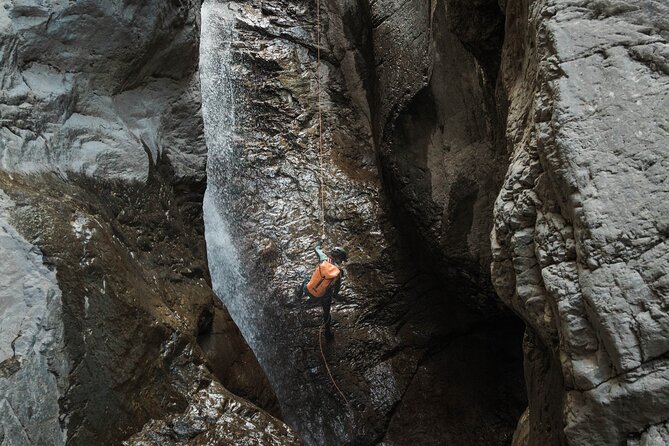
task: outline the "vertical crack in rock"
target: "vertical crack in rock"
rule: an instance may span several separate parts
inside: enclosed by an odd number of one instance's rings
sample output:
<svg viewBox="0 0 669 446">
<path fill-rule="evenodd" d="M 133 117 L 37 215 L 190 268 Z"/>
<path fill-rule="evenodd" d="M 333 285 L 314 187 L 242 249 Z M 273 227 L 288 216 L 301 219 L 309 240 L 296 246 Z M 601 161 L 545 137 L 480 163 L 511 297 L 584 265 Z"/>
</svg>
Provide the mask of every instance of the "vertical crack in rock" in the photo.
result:
<svg viewBox="0 0 669 446">
<path fill-rule="evenodd" d="M 456 1 L 436 1 L 428 11 L 420 2 L 409 2 L 402 7 L 405 11 L 381 22 L 374 32 L 376 59 L 394 62 L 377 67 L 377 142 L 385 186 L 391 199 L 394 217 L 411 254 L 423 261 L 423 267 L 447 278 L 468 305 L 481 307 L 495 305 L 489 274 L 490 255 L 489 234 L 492 224 L 492 206 L 507 164 L 501 130 L 504 120 L 503 104 L 497 105 L 495 86 L 503 33 L 501 26 L 502 14 L 495 2 L 475 2 L 476 14 L 471 14 L 469 7 Z M 423 38 L 424 42 L 407 43 L 405 39 L 391 39 L 392 35 L 409 33 L 401 24 L 414 20 L 418 28 L 428 28 L 430 32 Z M 383 14 L 382 8 L 375 6 L 372 13 Z"/>
<path fill-rule="evenodd" d="M 315 38 L 315 4 L 296 1 L 242 2 L 206 1 L 203 6 L 200 63 L 205 129 L 209 151 L 205 216 L 208 253 L 214 287 L 256 353 L 277 394 L 284 417 L 311 444 L 404 444 L 411 439 L 427 445 L 452 441 L 492 444 L 509 439 L 525 404 L 520 367 L 520 335 L 514 319 L 492 303 L 488 272 L 491 208 L 505 163 L 494 164 L 500 154 L 492 109 L 485 109 L 494 89 L 471 54 L 445 26 L 445 4 L 438 2 L 434 28 L 430 28 L 433 11 L 422 2 L 398 3 L 389 17 L 376 17 L 385 8 L 362 2 L 322 2 L 322 75 L 325 140 L 327 249 L 338 243 L 351 251 L 344 289 L 333 309 L 335 341 L 325 346 L 325 356 L 339 386 L 351 402 L 350 409 L 340 400 L 323 366 L 318 341 L 320 310 L 295 299 L 295 289 L 316 262 L 312 249 L 319 237 L 319 176 Z M 408 249 L 412 239 L 395 230 L 396 214 L 389 206 L 379 170 L 379 136 L 374 129 L 384 129 L 405 144 L 395 150 L 428 151 L 435 185 L 415 182 L 421 189 L 415 208 L 431 199 L 429 188 L 438 189 L 444 232 L 428 250 Z M 449 61 L 465 58 L 464 66 L 453 67 L 435 55 L 435 68 L 421 60 L 439 52 L 446 42 L 457 46 Z M 444 184 L 441 170 L 469 165 L 476 171 L 474 183 L 469 173 Z M 412 153 L 398 155 L 400 168 L 414 170 Z M 457 146 L 453 160 L 443 158 L 447 142 Z M 451 101 L 465 101 L 464 111 L 451 112 Z M 449 88 L 443 84 L 453 76 L 461 82 Z M 436 269 L 422 267 L 435 258 Z M 414 99 L 415 108 L 400 113 Z M 397 172 L 383 170 L 384 180 Z"/>
</svg>

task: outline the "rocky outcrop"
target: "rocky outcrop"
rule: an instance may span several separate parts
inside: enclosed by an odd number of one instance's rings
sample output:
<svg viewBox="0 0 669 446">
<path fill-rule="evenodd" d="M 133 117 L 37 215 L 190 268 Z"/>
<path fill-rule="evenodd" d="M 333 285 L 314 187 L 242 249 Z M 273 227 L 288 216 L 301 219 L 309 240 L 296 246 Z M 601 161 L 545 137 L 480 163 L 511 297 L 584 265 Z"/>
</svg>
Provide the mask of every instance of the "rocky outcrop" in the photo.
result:
<svg viewBox="0 0 669 446">
<path fill-rule="evenodd" d="M 3 329 L 0 335 L 0 395 L 1 419 L 0 444 L 64 444 L 66 434 L 58 404 L 67 387 L 67 372 L 70 366 L 67 355 L 63 354 L 64 345 L 61 294 L 53 267 L 44 264 L 41 251 L 22 237 L 9 222 L 9 211 L 15 204 L 4 192 L 0 192 L 0 252 L 4 261 L 0 267 L 4 285 L 0 289 L 0 305 Z"/>
<path fill-rule="evenodd" d="M 214 286 L 257 355 L 276 392 L 286 420 L 311 444 L 437 444 L 467 442 L 490 445 L 509 440 L 525 403 L 520 370 L 519 329 L 507 315 L 498 311 L 478 312 L 472 309 L 490 293 L 458 295 L 453 282 L 441 275 L 442 269 L 424 271 L 418 258 L 406 256 L 403 246 L 411 241 L 394 228 L 394 214 L 387 202 L 377 163 L 376 127 L 378 108 L 374 93 L 382 91 L 376 79 L 374 53 L 395 38 L 389 30 L 385 38 L 372 32 L 378 28 L 371 10 L 364 2 L 321 2 L 321 66 L 318 72 L 314 4 L 290 1 L 236 2 L 206 1 L 202 10 L 201 71 L 206 139 L 209 148 L 208 183 L 204 206 L 208 254 Z M 319 197 L 320 173 L 317 71 L 322 78 L 324 145 L 326 248 L 339 243 L 351 250 L 344 291 L 334 307 L 335 343 L 319 342 L 320 309 L 295 299 L 295 289 L 316 264 L 312 249 L 321 236 Z M 473 56 L 468 56 L 462 82 L 472 87 L 467 112 L 473 116 L 482 94 Z M 412 63 L 417 51 L 399 30 L 406 47 L 392 51 L 393 58 L 406 56 L 400 67 L 421 72 L 423 66 Z M 461 283 L 481 283 L 478 248 L 472 248 L 475 279 Z M 429 10 L 422 8 L 413 20 L 427 29 Z M 396 86 L 398 91 L 413 87 L 414 77 L 408 77 Z M 491 212 L 486 225 L 477 226 L 475 239 L 491 227 Z M 329 378 L 324 359 L 345 398 L 341 397 Z M 425 48 L 433 37 L 425 35 Z M 488 207 L 494 199 L 488 190 Z M 402 32 L 415 29 L 405 24 Z"/>
<path fill-rule="evenodd" d="M 8 1 L 0 9 L 0 48 L 3 64 L 0 70 L 0 146 L 3 164 L 0 173 L 0 250 L 4 259 L 0 281 L 1 334 L 0 339 L 0 445 L 54 444 L 118 444 L 141 430 L 135 439 L 159 438 L 170 428 L 192 423 L 192 429 L 209 429 L 231 442 L 251 441 L 263 432 L 283 445 L 301 442 L 282 423 L 240 396 L 280 416 L 274 395 L 246 342 L 210 288 L 201 207 L 205 184 L 205 159 L 197 66 L 199 31 L 197 2 L 48 2 Z M 213 398 L 218 403 L 197 419 L 190 412 Z M 190 437 L 179 437 L 180 445 L 195 440 Z"/>
<path fill-rule="evenodd" d="M 1 97 L 2 108 L 0 136 L 3 168 L 25 172 L 45 171 L 76 172 L 98 177 L 146 181 L 150 167 L 161 155 L 169 153 L 176 175 L 203 178 L 205 153 L 199 103 L 198 77 L 196 72 L 198 48 L 198 3 L 190 0 L 170 2 L 115 1 L 41 2 L 10 0 L 0 8 L 0 52 L 2 56 Z"/>
<path fill-rule="evenodd" d="M 183 413 L 172 415 L 167 420 L 153 421 L 147 424 L 142 431 L 124 443 L 124 445 L 148 446 L 157 444 L 164 445 L 177 445 L 210 446 L 226 444 L 243 445 L 266 445 L 270 446 L 303 445 L 298 436 L 279 420 L 268 418 L 266 413 L 254 406 L 238 399 L 219 384 L 213 383 L 189 397 L 189 406 Z"/>
<path fill-rule="evenodd" d="M 506 135 L 512 160 L 495 207 L 493 238 L 493 280 L 500 297 L 524 319 L 527 325 L 524 346 L 529 402 L 528 435 L 526 444 L 613 445 L 632 444 L 665 444 L 663 423 L 669 418 L 667 343 L 668 330 L 666 273 L 669 269 L 666 181 L 669 77 L 666 69 L 669 10 L 664 2 L 580 1 L 507 1 L 507 30 L 501 76 L 510 105 Z"/>
<path fill-rule="evenodd" d="M 507 163 L 502 136 L 503 113 L 496 100 L 495 89 L 503 31 L 503 12 L 495 1 L 464 2 L 456 1 L 431 2 L 411 1 L 375 3 L 371 6 L 376 74 L 376 138 L 386 191 L 391 199 L 395 220 L 403 235 L 408 254 L 423 259 L 423 268 L 447 278 L 455 293 L 472 306 L 489 306 L 496 301 L 490 282 L 489 267 L 491 258 L 489 236 L 492 225 L 492 209 Z"/>
<path fill-rule="evenodd" d="M 53 176 L 11 177 L 1 172 L 0 186 L 15 204 L 6 210 L 12 225 L 38 246 L 27 252 L 37 278 L 17 283 L 23 290 L 20 301 L 10 307 L 10 316 L 21 305 L 30 307 L 29 314 L 16 314 L 23 321 L 8 319 L 11 328 L 2 351 L 11 357 L 3 360 L 3 384 L 12 389 L 2 400 L 15 412 L 29 439 L 28 444 L 35 444 L 41 436 L 51 435 L 49 444 L 92 444 L 117 444 L 152 420 L 157 420 L 143 429 L 149 433 L 162 420 L 186 410 L 202 389 L 222 382 L 230 389 L 278 414 L 275 398 L 249 349 L 208 286 L 203 239 L 187 210 L 194 203 L 180 202 L 184 195 L 174 193 L 175 185 L 152 181 L 147 185 L 130 186 L 124 183 L 102 183 L 85 178 L 67 182 Z M 257 425 L 277 426 L 279 422 L 227 390 L 221 396 L 220 412 L 211 412 L 211 417 L 233 415 L 233 422 L 247 415 Z M 25 394 L 40 398 L 45 389 L 52 389 L 53 404 L 34 404 L 33 399 L 24 399 Z M 8 423 L 5 433 L 8 442 L 19 439 L 16 423 Z M 200 426 L 216 425 L 214 418 L 201 419 Z M 21 256 L 27 250 L 11 251 L 7 255 Z M 248 434 L 230 427 L 244 438 Z M 61 431 L 61 438 L 52 436 Z M 43 418 L 44 426 L 37 424 Z"/>
</svg>

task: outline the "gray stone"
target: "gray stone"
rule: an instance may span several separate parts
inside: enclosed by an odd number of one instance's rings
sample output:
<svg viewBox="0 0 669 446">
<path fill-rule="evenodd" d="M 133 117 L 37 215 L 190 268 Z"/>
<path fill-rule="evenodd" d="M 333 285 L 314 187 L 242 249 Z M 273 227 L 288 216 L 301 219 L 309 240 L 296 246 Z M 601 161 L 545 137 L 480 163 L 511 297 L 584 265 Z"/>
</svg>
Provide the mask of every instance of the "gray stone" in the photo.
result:
<svg viewBox="0 0 669 446">
<path fill-rule="evenodd" d="M 154 173 L 149 184 L 101 183 L 89 179 L 67 180 L 50 175 L 12 176 L 0 170 L 0 185 L 15 203 L 4 200 L 2 226 L 9 235 L 2 238 L 3 257 L 11 261 L 4 265 L 0 287 L 8 296 L 2 295 L 2 320 L 10 330 L 2 332 L 2 360 L 0 364 L 0 390 L 7 403 L 5 440 L 10 444 L 27 436 L 30 444 L 119 444 L 151 422 L 184 412 L 199 389 L 212 383 L 225 386 L 278 415 L 276 400 L 255 358 L 202 275 L 189 277 L 174 272 L 186 264 L 203 264 L 205 255 L 201 216 L 185 212 L 190 208 L 187 193 L 177 194 Z M 288 429 L 270 415 L 234 394 L 226 391 L 226 402 L 217 413 L 222 416 L 234 404 L 253 409 L 259 429 L 266 423 Z M 229 435 L 244 437 L 245 409 L 231 421 Z M 15 238 L 6 216 L 25 238 L 40 246 L 9 242 Z M 138 234 L 151 233 L 148 250 L 142 251 L 137 244 Z M 115 221 L 120 209 L 133 209 L 126 224 Z M 36 275 L 29 266 L 45 275 Z M 180 279 L 178 283 L 171 282 L 175 275 Z"/>
<path fill-rule="evenodd" d="M 15 205 L 4 192 L 0 190 L 0 255 L 3 260 L 0 264 L 0 275 L 2 282 L 0 289 L 0 313 L 2 321 L 2 330 L 0 334 L 0 421 L 0 442 L 3 446 L 44 444 L 65 445 L 67 424 L 62 422 L 59 400 L 65 393 L 69 363 L 64 347 L 61 294 L 56 278 L 56 272 L 43 264 L 41 251 L 22 237 L 10 223 L 9 209 Z"/>
<path fill-rule="evenodd" d="M 493 233 L 493 281 L 501 298 L 525 320 L 529 330 L 541 341 L 533 343 L 525 353 L 544 360 L 525 360 L 530 393 L 528 444 L 612 445 L 625 443 L 627 438 L 669 418 L 669 403 L 666 399 L 665 354 L 669 351 L 665 277 L 669 264 L 665 225 L 669 192 L 665 183 L 669 154 L 666 149 L 669 124 L 669 78 L 663 65 L 666 51 L 669 13 L 666 3 L 650 0 L 639 2 L 618 1 L 576 2 L 507 2 L 507 16 L 517 24 L 507 30 L 501 75 L 510 106 L 506 133 L 512 161 L 496 203 Z M 540 368 L 557 357 L 561 371 Z M 533 233 L 532 252 L 527 249 L 527 231 Z M 564 382 L 563 389 L 548 388 L 554 380 Z M 542 273 L 537 284 L 536 265 Z"/>
<path fill-rule="evenodd" d="M 199 2 L 55 1 L 7 0 L 0 9 L 0 85 L 0 150 L 2 154 L 0 184 L 16 205 L 2 197 L 3 260 L 0 288 L 1 327 L 0 344 L 1 444 L 117 444 L 139 430 L 151 419 L 161 419 L 185 409 L 201 382 L 220 382 L 279 416 L 275 397 L 250 350 L 208 285 L 208 271 L 200 265 L 185 277 L 176 273 L 188 265 L 206 264 L 201 214 L 205 158 L 197 62 L 199 38 Z M 287 427 L 255 407 L 258 430 L 267 422 L 287 431 Z M 236 395 L 226 394 L 226 404 L 240 403 L 244 408 L 253 407 Z M 244 427 L 246 409 L 232 421 Z"/>
<path fill-rule="evenodd" d="M 649 426 L 647 430 L 641 434 L 639 438 L 634 439 L 630 439 L 626 442 L 628 446 L 660 446 L 669 444 L 669 427 L 666 422 L 661 424 Z"/>
<path fill-rule="evenodd" d="M 154 420 L 147 424 L 142 431 L 122 443 L 127 446 L 146 446 L 158 444 L 168 446 L 172 445 L 211 446 L 230 444 L 245 446 L 258 445 L 279 446 L 300 445 L 304 444 L 295 433 L 282 423 L 251 404 L 235 397 L 219 384 L 211 383 L 210 385 L 194 394 L 189 400 L 189 405 L 183 413 L 171 416 L 165 420 Z"/>
<path fill-rule="evenodd" d="M 177 175 L 202 178 L 205 159 L 196 64 L 198 40 L 198 11 L 194 2 L 186 2 L 177 7 L 161 2 L 82 1 L 75 4 L 59 1 L 38 2 L 7 0 L 0 9 L 0 51 L 4 65 L 0 69 L 0 146 L 3 169 L 24 172 L 55 171 L 65 175 L 72 172 L 108 179 L 146 180 L 150 167 L 166 154 L 172 163 Z"/>
<path fill-rule="evenodd" d="M 492 305 L 489 267 L 491 257 L 489 235 L 492 225 L 492 207 L 507 164 L 502 138 L 502 124 L 495 99 L 495 82 L 502 36 L 502 13 L 492 1 L 465 2 L 450 0 L 446 1 L 371 2 L 370 6 L 374 28 L 372 33 L 374 45 L 376 112 L 373 118 L 377 129 L 376 138 L 384 183 L 400 230 L 409 240 L 413 254 L 432 268 L 439 268 L 472 306 Z"/>
<path fill-rule="evenodd" d="M 209 1 L 203 4 L 200 68 L 208 159 L 208 180 L 204 209 L 208 256 L 214 287 L 252 347 L 276 391 L 285 419 L 311 445 L 361 444 L 403 445 L 412 440 L 424 445 L 457 443 L 494 444 L 508 440 L 525 405 L 520 368 L 520 334 L 493 302 L 494 311 L 477 313 L 472 310 L 491 296 L 486 262 L 495 190 L 492 169 L 501 176 L 504 164 L 496 163 L 480 102 L 488 98 L 479 84 L 480 67 L 445 24 L 446 4 L 436 1 L 434 12 L 425 1 L 322 2 L 321 66 L 318 72 L 314 4 L 288 0 L 231 2 Z M 319 334 L 321 309 L 295 300 L 295 288 L 316 264 L 312 248 L 323 238 L 325 249 L 341 244 L 349 249 L 344 289 L 333 305 L 334 342 L 326 342 Z M 421 211 L 414 220 L 399 222 L 430 242 L 427 248 L 398 233 L 386 189 L 391 183 L 405 186 L 402 205 Z M 381 129 L 391 134 L 395 125 L 407 132 L 393 149 L 398 170 L 378 168 L 376 156 L 391 156 L 380 151 Z M 321 75 L 324 153 L 325 235 L 321 229 L 319 133 L 317 73 Z M 443 208 L 422 212 L 422 205 L 437 200 Z M 436 257 L 436 271 L 420 269 Z M 449 265 L 440 249 L 451 246 Z M 434 107 L 422 115 L 432 94 Z M 456 109 L 449 108 L 449 101 L 459 101 Z M 433 82 L 427 85 L 434 64 Z"/>
</svg>

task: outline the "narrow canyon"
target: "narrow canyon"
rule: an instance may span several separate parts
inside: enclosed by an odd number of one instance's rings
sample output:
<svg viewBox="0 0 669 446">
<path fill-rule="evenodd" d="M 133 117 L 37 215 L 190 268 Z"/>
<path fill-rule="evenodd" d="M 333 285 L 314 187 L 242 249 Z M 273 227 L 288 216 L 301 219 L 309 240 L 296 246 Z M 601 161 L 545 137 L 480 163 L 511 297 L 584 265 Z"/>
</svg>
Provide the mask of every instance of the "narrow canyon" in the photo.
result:
<svg viewBox="0 0 669 446">
<path fill-rule="evenodd" d="M 657 0 L 4 0 L 0 9 L 0 328 L 0 446 L 55 445 L 366 445 L 657 446 L 669 443 L 669 3 Z M 342 286 L 331 307 L 333 338 L 323 336 L 321 304 L 296 296 L 296 289 L 319 263 L 313 248 L 321 244 L 326 252 L 338 245 L 348 250 Z"/>
</svg>

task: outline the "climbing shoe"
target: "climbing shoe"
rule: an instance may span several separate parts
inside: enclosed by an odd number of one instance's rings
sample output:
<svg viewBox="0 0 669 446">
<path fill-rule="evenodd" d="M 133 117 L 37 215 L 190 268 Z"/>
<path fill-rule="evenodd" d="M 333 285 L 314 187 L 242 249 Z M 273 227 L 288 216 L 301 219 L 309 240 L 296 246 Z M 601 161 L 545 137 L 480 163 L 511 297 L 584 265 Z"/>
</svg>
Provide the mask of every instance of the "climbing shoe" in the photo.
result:
<svg viewBox="0 0 669 446">
<path fill-rule="evenodd" d="M 327 330 L 323 333 L 325 334 L 325 338 L 329 341 L 335 340 L 334 339 L 334 334 L 331 330 Z"/>
</svg>

